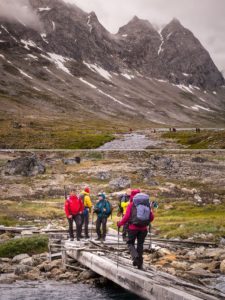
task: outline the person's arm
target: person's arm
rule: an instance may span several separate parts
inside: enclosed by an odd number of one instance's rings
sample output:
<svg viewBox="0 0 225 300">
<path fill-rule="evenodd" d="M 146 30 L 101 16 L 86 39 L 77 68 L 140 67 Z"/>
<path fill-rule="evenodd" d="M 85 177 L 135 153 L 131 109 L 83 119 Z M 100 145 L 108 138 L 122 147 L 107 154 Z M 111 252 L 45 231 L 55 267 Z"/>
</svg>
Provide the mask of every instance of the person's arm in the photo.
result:
<svg viewBox="0 0 225 300">
<path fill-rule="evenodd" d="M 81 215 L 84 211 L 84 206 L 83 201 L 79 200 L 80 208 L 79 207 L 79 212 Z"/>
<path fill-rule="evenodd" d="M 124 226 L 129 220 L 131 216 L 132 209 L 133 203 L 130 203 L 127 208 L 126 213 L 122 219 L 118 224 L 119 227 Z"/>
<path fill-rule="evenodd" d="M 152 208 L 150 211 L 150 222 L 153 222 L 154 220 L 154 213 Z"/>
<path fill-rule="evenodd" d="M 69 204 L 67 200 L 66 199 L 64 206 L 64 210 L 67 217 L 68 218 L 70 218 L 71 217 L 69 209 Z"/>
<path fill-rule="evenodd" d="M 92 208 L 93 205 L 92 204 L 91 199 L 89 195 L 86 195 L 85 198 L 85 207 Z"/>
</svg>

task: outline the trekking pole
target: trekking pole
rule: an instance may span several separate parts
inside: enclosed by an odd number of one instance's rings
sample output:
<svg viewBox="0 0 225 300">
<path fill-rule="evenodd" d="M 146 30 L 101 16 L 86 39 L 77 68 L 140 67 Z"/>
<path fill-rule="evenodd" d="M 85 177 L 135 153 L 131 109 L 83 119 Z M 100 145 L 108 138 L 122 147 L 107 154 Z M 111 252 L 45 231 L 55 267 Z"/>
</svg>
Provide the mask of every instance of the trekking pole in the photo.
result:
<svg viewBox="0 0 225 300">
<path fill-rule="evenodd" d="M 119 261 L 119 249 L 120 235 L 120 227 L 118 227 L 118 243 L 117 256 L 117 267 L 118 269 Z"/>
<path fill-rule="evenodd" d="M 150 239 L 149 250 L 152 250 L 152 241 L 151 228 L 152 227 L 150 222 L 149 227 Z"/>
<path fill-rule="evenodd" d="M 65 201 L 67 198 L 66 186 L 64 184 L 64 193 Z"/>
</svg>

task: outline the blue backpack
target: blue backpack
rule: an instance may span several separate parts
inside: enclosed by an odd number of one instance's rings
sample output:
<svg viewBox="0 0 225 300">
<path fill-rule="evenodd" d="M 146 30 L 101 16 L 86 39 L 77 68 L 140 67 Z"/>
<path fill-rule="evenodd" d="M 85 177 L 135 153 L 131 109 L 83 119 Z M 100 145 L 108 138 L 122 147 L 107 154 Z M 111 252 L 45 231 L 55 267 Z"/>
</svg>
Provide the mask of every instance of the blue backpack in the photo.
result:
<svg viewBox="0 0 225 300">
<path fill-rule="evenodd" d="M 150 223 L 150 216 L 151 212 L 150 203 L 150 199 L 148 195 L 142 193 L 138 193 L 133 199 L 133 201 L 132 214 L 130 224 L 137 225 L 135 226 L 141 227 L 148 226 Z"/>
</svg>

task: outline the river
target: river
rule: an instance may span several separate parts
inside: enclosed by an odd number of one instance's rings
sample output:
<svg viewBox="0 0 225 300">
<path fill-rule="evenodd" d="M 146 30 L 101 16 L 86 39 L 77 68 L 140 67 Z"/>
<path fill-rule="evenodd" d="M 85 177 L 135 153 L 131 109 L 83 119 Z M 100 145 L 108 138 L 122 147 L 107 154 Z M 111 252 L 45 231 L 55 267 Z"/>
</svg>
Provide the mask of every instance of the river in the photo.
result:
<svg viewBox="0 0 225 300">
<path fill-rule="evenodd" d="M 3 300 L 77 300 L 81 299 L 84 300 L 88 299 L 95 300 L 112 300 L 110 299 L 119 300 L 140 300 L 142 299 L 133 294 L 128 293 L 123 289 L 116 286 L 112 283 L 107 284 L 107 286 L 103 287 L 92 287 L 88 285 L 80 284 L 68 284 L 51 281 L 44 282 L 18 282 L 10 285 L 4 284 L 0 284 L 0 299 Z"/>
</svg>

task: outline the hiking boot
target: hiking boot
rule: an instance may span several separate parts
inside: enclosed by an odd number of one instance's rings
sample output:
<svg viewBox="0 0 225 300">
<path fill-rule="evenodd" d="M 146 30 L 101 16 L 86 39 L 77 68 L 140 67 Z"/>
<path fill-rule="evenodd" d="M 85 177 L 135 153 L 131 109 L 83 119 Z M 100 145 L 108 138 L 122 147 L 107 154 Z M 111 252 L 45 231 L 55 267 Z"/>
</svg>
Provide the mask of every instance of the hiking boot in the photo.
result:
<svg viewBox="0 0 225 300">
<path fill-rule="evenodd" d="M 85 239 L 90 239 L 90 237 L 91 236 L 87 235 L 86 234 Z"/>
<path fill-rule="evenodd" d="M 143 268 L 143 264 L 140 264 L 137 266 L 139 270 L 145 271 L 144 266 Z"/>
<path fill-rule="evenodd" d="M 77 238 L 77 241 L 80 241 L 80 238 Z"/>
<path fill-rule="evenodd" d="M 96 241 L 100 241 L 102 239 L 99 237 L 94 240 Z"/>
<path fill-rule="evenodd" d="M 104 242 L 105 240 L 105 238 L 103 238 L 100 240 Z"/>
<path fill-rule="evenodd" d="M 80 235 L 80 239 L 84 238 L 84 236 L 82 235 Z"/>
<path fill-rule="evenodd" d="M 133 266 L 138 266 L 139 262 L 139 258 L 137 256 L 133 261 Z"/>
<path fill-rule="evenodd" d="M 73 241 L 74 241 L 74 238 L 71 238 L 68 240 Z"/>
</svg>

